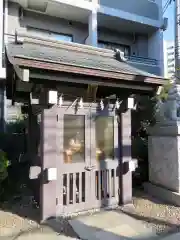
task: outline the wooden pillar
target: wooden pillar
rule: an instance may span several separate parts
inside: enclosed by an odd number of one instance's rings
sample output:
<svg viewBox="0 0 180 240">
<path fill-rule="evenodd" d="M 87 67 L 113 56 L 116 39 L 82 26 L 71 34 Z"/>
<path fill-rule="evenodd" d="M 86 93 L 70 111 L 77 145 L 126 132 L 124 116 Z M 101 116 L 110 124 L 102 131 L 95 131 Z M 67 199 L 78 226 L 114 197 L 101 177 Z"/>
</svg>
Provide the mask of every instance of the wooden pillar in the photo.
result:
<svg viewBox="0 0 180 240">
<path fill-rule="evenodd" d="M 47 176 L 47 170 L 50 168 L 56 168 L 57 155 L 56 150 L 56 140 L 57 126 L 56 128 L 57 122 L 57 118 L 56 109 L 52 108 L 50 109 L 44 109 L 41 118 L 40 130 L 41 134 L 40 138 L 41 148 L 41 159 L 42 163 L 41 182 L 40 184 L 41 188 L 40 202 L 41 208 L 41 221 L 43 221 L 51 217 L 55 217 L 56 215 L 56 190 L 61 191 L 55 188 L 57 187 L 57 181 L 48 181 Z"/>
<path fill-rule="evenodd" d="M 36 160 L 37 152 L 38 137 L 38 133 L 37 116 L 32 113 L 32 111 L 31 107 L 29 107 L 28 122 L 28 134 L 27 138 L 28 138 L 27 144 L 28 150 L 28 156 L 32 164 L 37 164 Z"/>
<path fill-rule="evenodd" d="M 132 202 L 132 173 L 129 169 L 129 163 L 131 160 L 131 110 L 127 109 L 127 110 L 122 112 L 120 118 L 120 154 L 121 158 L 120 159 L 120 196 L 120 203 L 123 204 L 128 204 Z"/>
<path fill-rule="evenodd" d="M 31 141 L 31 134 L 33 129 L 32 128 L 32 112 L 30 108 L 30 106 L 28 110 L 28 114 L 27 129 L 27 147 L 28 157 L 30 160 L 31 162 L 31 153 L 32 155 L 31 146 L 32 142 Z"/>
<path fill-rule="evenodd" d="M 42 168 L 41 167 L 41 165 L 39 157 L 37 153 L 38 144 L 39 140 L 39 132 L 37 120 L 37 116 L 33 114 L 31 106 L 29 106 L 28 119 L 28 124 L 27 129 L 28 127 L 27 140 L 27 146 L 28 158 L 30 161 L 30 170 L 29 175 L 31 180 L 30 181 L 30 185 L 34 196 L 36 201 L 40 204 L 40 194 L 41 190 L 40 185 L 40 172 L 41 171 L 37 170 L 38 171 L 37 175 L 33 178 L 31 178 L 31 169 L 35 167 L 38 169 Z"/>
</svg>

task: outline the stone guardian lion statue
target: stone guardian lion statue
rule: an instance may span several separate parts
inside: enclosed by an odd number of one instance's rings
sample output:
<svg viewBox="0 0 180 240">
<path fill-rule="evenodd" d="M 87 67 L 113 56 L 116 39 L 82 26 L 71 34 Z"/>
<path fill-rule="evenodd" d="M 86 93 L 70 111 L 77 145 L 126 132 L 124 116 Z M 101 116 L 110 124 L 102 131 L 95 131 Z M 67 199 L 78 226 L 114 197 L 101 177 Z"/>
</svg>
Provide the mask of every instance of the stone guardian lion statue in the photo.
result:
<svg viewBox="0 0 180 240">
<path fill-rule="evenodd" d="M 171 89 L 169 90 L 168 97 L 164 102 L 160 100 L 158 102 L 156 105 L 156 112 L 155 110 L 156 121 L 159 122 L 163 123 L 166 122 L 170 122 L 174 121 L 175 122 L 180 121 L 180 85 L 174 84 L 173 84 Z"/>
</svg>

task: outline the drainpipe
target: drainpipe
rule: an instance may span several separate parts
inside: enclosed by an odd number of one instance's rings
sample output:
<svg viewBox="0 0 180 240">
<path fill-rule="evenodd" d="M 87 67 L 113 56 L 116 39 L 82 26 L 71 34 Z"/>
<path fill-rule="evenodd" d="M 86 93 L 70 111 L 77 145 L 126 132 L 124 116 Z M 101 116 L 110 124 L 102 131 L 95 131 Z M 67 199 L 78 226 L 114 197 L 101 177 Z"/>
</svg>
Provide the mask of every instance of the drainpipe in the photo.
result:
<svg viewBox="0 0 180 240">
<path fill-rule="evenodd" d="M 176 80 L 179 84 L 180 80 L 180 0 L 176 0 L 175 3 L 175 72 Z"/>
<path fill-rule="evenodd" d="M 0 68 L 2 72 L 2 56 L 3 42 L 3 15 L 4 17 L 3 13 L 4 5 L 4 1 L 2 0 L 0 2 L 0 19 L 1 17 L 0 22 Z"/>
<path fill-rule="evenodd" d="M 3 22 L 4 26 L 4 38 L 3 36 L 4 42 L 4 48 L 5 48 L 5 44 L 7 44 L 8 40 L 8 35 L 7 37 L 8 31 L 8 0 L 4 0 L 4 24 Z M 4 104 L 3 103 L 4 110 L 4 131 L 6 131 L 7 114 L 7 105 L 6 92 L 6 88 L 5 86 L 4 93 L 4 102 L 3 100 Z M 3 50 L 5 51 L 5 49 Z"/>
</svg>

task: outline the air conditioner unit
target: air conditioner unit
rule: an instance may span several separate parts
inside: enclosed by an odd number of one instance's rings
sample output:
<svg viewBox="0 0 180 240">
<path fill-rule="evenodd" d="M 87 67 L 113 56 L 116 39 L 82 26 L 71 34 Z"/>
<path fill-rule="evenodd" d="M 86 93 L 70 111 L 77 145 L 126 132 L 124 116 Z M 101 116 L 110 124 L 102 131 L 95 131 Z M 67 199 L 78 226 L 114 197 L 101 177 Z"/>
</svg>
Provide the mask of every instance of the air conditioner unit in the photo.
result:
<svg viewBox="0 0 180 240">
<path fill-rule="evenodd" d="M 161 28 L 163 31 L 167 30 L 168 24 L 168 18 L 164 17 L 166 18 L 163 18 L 163 23 L 161 27 Z"/>
</svg>

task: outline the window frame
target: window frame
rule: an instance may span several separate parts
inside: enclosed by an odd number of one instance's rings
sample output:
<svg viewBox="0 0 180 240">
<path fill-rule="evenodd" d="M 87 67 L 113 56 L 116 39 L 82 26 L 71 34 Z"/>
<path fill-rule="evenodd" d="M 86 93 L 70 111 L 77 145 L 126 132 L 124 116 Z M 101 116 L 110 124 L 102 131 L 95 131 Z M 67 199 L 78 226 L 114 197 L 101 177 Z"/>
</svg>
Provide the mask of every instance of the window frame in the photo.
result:
<svg viewBox="0 0 180 240">
<path fill-rule="evenodd" d="M 96 160 L 97 162 L 102 161 L 114 161 L 115 159 L 115 155 L 114 148 L 115 144 L 114 140 L 115 132 L 114 120 L 114 116 L 109 116 L 97 115 L 95 119 L 95 138 L 96 144 L 95 142 L 96 148 L 96 152 L 97 150 L 97 149 L 102 150 L 101 147 L 100 146 L 101 142 L 100 144 L 101 141 L 104 146 L 104 153 L 102 152 L 104 157 L 102 159 L 100 156 L 96 155 Z M 105 128 L 104 128 L 103 124 L 101 124 L 102 128 L 97 128 L 101 120 L 105 121 L 109 121 L 110 118 L 110 123 L 112 126 L 112 135 L 110 139 L 106 138 L 105 139 L 106 133 L 104 136 L 105 131 L 109 129 Z M 107 154 L 107 150 L 109 150 L 106 145 L 106 141 L 109 141 L 107 140 L 112 140 L 112 146 L 109 148 L 112 148 L 110 152 L 112 151 L 112 157 L 111 154 Z M 99 129 L 102 130 L 104 131 L 102 132 L 98 132 Z M 109 125 L 109 122 L 105 122 L 108 123 Z M 101 136 L 101 138 L 98 137 Z"/>
<path fill-rule="evenodd" d="M 86 126 L 85 115 L 83 114 L 64 114 L 63 117 L 63 144 L 64 160 L 64 164 L 71 163 L 85 163 L 86 161 L 86 137 L 85 130 Z M 83 149 L 82 153 L 80 149 L 79 148 L 76 152 L 75 148 L 69 144 L 71 140 L 76 140 L 76 134 L 78 133 L 82 133 L 78 135 L 82 136 L 81 137 L 80 136 L 81 141 L 79 141 L 79 144 L 83 142 L 82 147 Z M 69 124 L 72 120 L 73 121 L 76 123 L 76 121 L 80 123 L 83 123 L 83 125 L 81 126 L 75 124 L 73 127 L 74 128 L 75 132 L 71 129 L 71 127 L 69 128 Z M 81 156 L 82 154 L 82 161 L 74 161 L 74 160 L 73 156 L 80 153 Z M 73 153 L 71 161 L 68 160 L 68 156 L 67 151 L 71 151 Z M 71 134 L 69 136 L 69 130 L 70 130 Z M 80 117 L 80 119 L 76 118 L 79 117 Z M 71 148 L 72 150 L 72 151 L 70 150 Z M 82 130 L 81 128 L 82 126 Z M 73 137 L 72 135 L 73 133 Z M 66 154 L 66 158 L 65 156 Z M 75 126 L 75 129 L 74 127 Z M 82 140 L 81 138 L 82 137 Z M 75 145 L 75 142 L 74 143 Z"/>
<path fill-rule="evenodd" d="M 98 40 L 98 47 L 101 48 L 99 45 L 100 44 L 109 45 L 110 47 L 111 45 L 111 49 L 118 49 L 118 46 L 122 48 L 122 46 L 125 50 L 125 48 L 128 49 L 128 55 L 124 54 L 126 55 L 124 56 L 131 56 L 131 47 L 129 45 L 116 43 L 115 42 L 111 42 L 102 40 Z M 106 48 L 106 49 L 110 49 L 110 48 Z M 123 52 L 125 53 L 125 51 Z"/>
<path fill-rule="evenodd" d="M 41 34 L 41 32 L 43 33 L 47 33 L 47 38 L 58 41 L 70 42 L 74 42 L 73 35 L 71 34 L 67 34 L 65 33 L 52 31 L 44 29 L 32 27 L 28 26 L 27 29 L 27 33 L 30 29 L 30 33 L 32 31 L 34 31 L 34 33 L 39 31 Z M 71 41 L 67 41 L 58 39 L 52 37 L 52 35 L 63 36 L 61 37 L 65 36 L 63 37 L 68 37 L 72 40 Z"/>
</svg>

